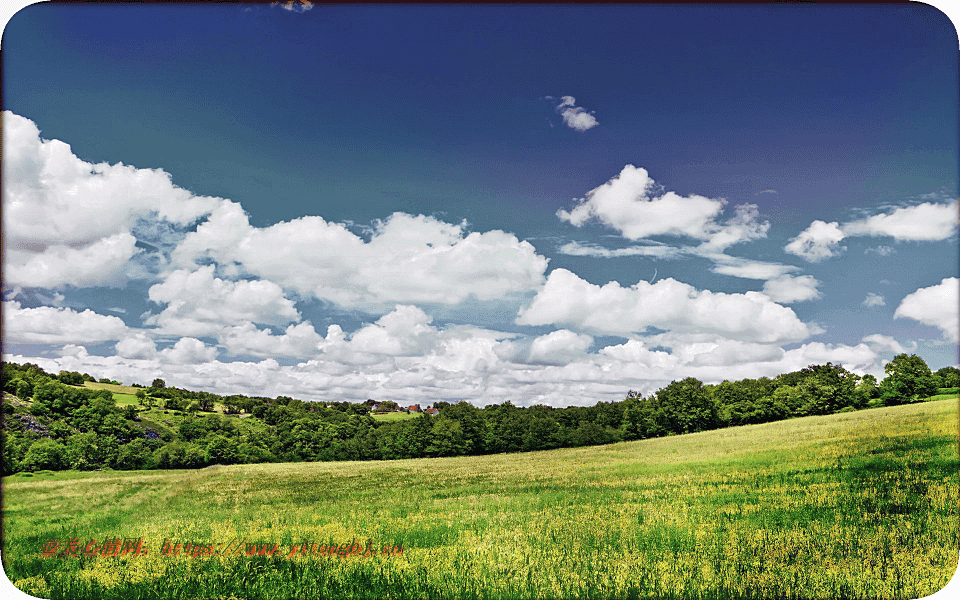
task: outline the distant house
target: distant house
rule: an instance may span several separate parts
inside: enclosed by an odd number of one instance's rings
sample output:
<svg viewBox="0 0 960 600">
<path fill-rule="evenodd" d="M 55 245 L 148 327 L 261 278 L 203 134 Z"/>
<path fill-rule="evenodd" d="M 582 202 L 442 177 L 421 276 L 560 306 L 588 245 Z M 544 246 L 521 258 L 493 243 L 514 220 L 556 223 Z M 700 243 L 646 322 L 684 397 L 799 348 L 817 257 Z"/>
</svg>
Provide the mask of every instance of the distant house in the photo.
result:
<svg viewBox="0 0 960 600">
<path fill-rule="evenodd" d="M 429 408 L 424 411 L 426 414 L 433 415 L 439 414 L 439 412 L 437 409 L 430 407 L 432 408 Z"/>
<path fill-rule="evenodd" d="M 408 412 L 411 413 L 419 413 L 421 412 L 421 408 L 419 404 L 415 404 L 408 407 Z"/>
<path fill-rule="evenodd" d="M 381 409 L 380 404 L 375 404 L 370 408 L 371 412 L 379 412 Z"/>
</svg>

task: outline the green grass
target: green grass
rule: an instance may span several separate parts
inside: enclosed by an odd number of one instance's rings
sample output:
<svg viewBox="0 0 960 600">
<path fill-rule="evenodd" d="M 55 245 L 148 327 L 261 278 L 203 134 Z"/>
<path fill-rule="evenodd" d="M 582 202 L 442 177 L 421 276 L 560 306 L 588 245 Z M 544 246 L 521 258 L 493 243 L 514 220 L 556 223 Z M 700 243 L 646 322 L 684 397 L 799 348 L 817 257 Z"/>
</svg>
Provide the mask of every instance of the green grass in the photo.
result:
<svg viewBox="0 0 960 600">
<path fill-rule="evenodd" d="M 370 414 L 373 418 L 379 421 L 391 422 L 396 421 L 401 421 L 415 418 L 420 415 L 416 413 L 396 412 L 389 412 L 391 413 L 377 414 Z"/>
<path fill-rule="evenodd" d="M 957 402 L 953 399 L 595 447 L 494 456 L 373 462 L 271 464 L 213 467 L 202 470 L 39 474 L 3 478 L 4 567 L 13 584 L 32 595 L 50 598 L 920 598 L 942 588 L 955 571 L 958 552 L 958 505 Z M 41 558 L 40 549 L 48 538 L 102 539 L 113 537 L 142 538 L 150 552 L 142 557 Z M 164 540 L 216 545 L 238 540 L 279 546 L 276 555 L 191 557 L 160 554 Z M 405 548 L 401 555 L 335 557 L 318 555 L 288 557 L 292 543 L 350 543 L 353 539 Z"/>
<path fill-rule="evenodd" d="M 102 383 L 86 381 L 83 385 L 83 387 L 96 390 L 107 390 L 112 392 L 116 398 L 116 394 L 135 396 L 136 392 L 141 389 L 148 390 L 148 388 L 140 388 L 129 386 Z"/>
<path fill-rule="evenodd" d="M 951 390 L 953 391 L 941 389 L 940 394 L 926 398 L 923 401 L 925 402 L 947 400 L 951 399 L 956 400 L 958 397 L 956 390 Z"/>
</svg>

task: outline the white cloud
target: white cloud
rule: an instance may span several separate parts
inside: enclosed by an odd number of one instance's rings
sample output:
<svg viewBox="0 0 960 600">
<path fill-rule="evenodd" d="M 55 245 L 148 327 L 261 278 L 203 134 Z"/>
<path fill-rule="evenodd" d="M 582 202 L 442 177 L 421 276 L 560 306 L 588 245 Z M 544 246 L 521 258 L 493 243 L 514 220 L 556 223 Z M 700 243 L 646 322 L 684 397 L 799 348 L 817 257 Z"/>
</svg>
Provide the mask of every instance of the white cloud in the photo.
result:
<svg viewBox="0 0 960 600">
<path fill-rule="evenodd" d="M 435 342 L 437 330 L 430 326 L 432 319 L 416 306 L 398 305 L 394 311 L 383 316 L 374 324 L 365 326 L 352 335 L 350 343 L 351 351 L 397 356 L 421 354 Z"/>
<path fill-rule="evenodd" d="M 118 286 L 122 284 L 124 267 L 130 258 L 136 253 L 135 238 L 128 233 L 120 233 L 94 241 L 88 245 L 75 248 L 61 244 L 44 245 L 19 243 L 8 248 L 5 254 L 5 280 L 30 287 L 54 288 L 70 285 L 77 287 L 86 287 L 104 285 Z"/>
<path fill-rule="evenodd" d="M 752 204 L 744 204 L 735 206 L 735 215 L 717 230 L 710 234 L 709 239 L 701 245 L 700 250 L 708 252 L 719 252 L 734 244 L 765 238 L 771 224 L 766 221 L 761 222 L 758 207 Z"/>
<path fill-rule="evenodd" d="M 588 113 L 581 107 L 575 107 L 575 98 L 571 96 L 563 96 L 562 101 L 556 109 L 561 113 L 565 124 L 569 127 L 583 132 L 599 124 L 592 113 Z"/>
<path fill-rule="evenodd" d="M 896 250 L 889 246 L 882 245 L 875 248 L 868 248 L 863 252 L 866 254 L 874 253 L 883 256 L 887 256 L 896 252 Z"/>
<path fill-rule="evenodd" d="M 170 175 L 159 169 L 139 169 L 119 163 L 115 165 L 87 163 L 73 155 L 69 145 L 57 140 L 42 140 L 34 122 L 4 110 L 3 117 L 3 208 L 5 241 L 4 278 L 7 284 L 45 287 L 115 285 L 120 284 L 125 263 L 136 253 L 132 231 L 139 219 L 162 220 L 181 225 L 187 225 L 214 208 L 220 200 L 215 198 L 198 197 L 172 184 Z"/>
<path fill-rule="evenodd" d="M 880 334 L 874 334 L 863 337 L 862 342 L 867 344 L 873 348 L 878 352 L 883 352 L 895 354 L 900 354 L 909 351 L 892 337 Z M 917 348 L 914 342 L 913 349 Z"/>
<path fill-rule="evenodd" d="M 33 308 L 22 308 L 20 302 L 6 300 L 3 304 L 3 336 L 5 342 L 39 344 L 59 344 L 72 343 L 79 344 L 94 343 L 120 339 L 129 331 L 123 321 L 117 317 L 101 315 L 89 309 L 79 312 L 66 308 L 43 307 Z"/>
<path fill-rule="evenodd" d="M 862 304 L 863 306 L 870 307 L 876 307 L 885 306 L 886 303 L 884 297 L 880 294 L 873 292 L 868 292 L 866 297 Z"/>
<path fill-rule="evenodd" d="M 671 355 L 678 361 L 678 365 L 685 365 L 689 367 L 712 367 L 717 366 L 732 367 L 740 365 L 751 365 L 782 360 L 784 353 L 778 344 L 737 341 L 710 334 L 682 334 L 666 333 L 650 337 L 647 343 L 671 349 Z"/>
<path fill-rule="evenodd" d="M 624 288 L 614 281 L 601 286 L 593 285 L 564 269 L 555 269 L 529 306 L 521 309 L 516 323 L 528 325 L 564 325 L 596 333 L 619 334 L 640 333 L 652 327 L 678 332 L 700 332 L 715 333 L 731 339 L 767 342 L 800 340 L 808 336 L 809 331 L 792 310 L 775 303 L 763 293 L 728 294 L 697 290 L 691 286 L 669 278 L 652 284 L 641 281 L 629 288 Z"/>
<path fill-rule="evenodd" d="M 954 343 L 960 341 L 960 289 L 960 279 L 954 277 L 943 279 L 940 284 L 919 289 L 905 297 L 895 311 L 894 318 L 909 318 L 927 325 L 938 327 L 943 333 L 944 338 Z"/>
<path fill-rule="evenodd" d="M 580 334 L 564 329 L 560 329 L 534 339 L 530 348 L 529 360 L 534 363 L 563 365 L 582 357 L 586 351 L 593 343 L 593 337 L 586 335 Z"/>
<path fill-rule="evenodd" d="M 385 221 L 377 224 L 368 243 L 339 224 L 330 223 L 317 216 L 305 217 L 263 228 L 252 227 L 239 205 L 225 202 L 193 233 L 189 233 L 173 254 L 175 264 L 189 266 L 206 257 L 212 258 L 222 265 L 236 264 L 243 272 L 266 279 L 304 295 L 345 305 L 361 303 L 378 304 L 425 302 L 455 304 L 471 296 L 481 300 L 492 300 L 534 289 L 541 284 L 548 260 L 536 254 L 533 246 L 499 230 L 464 235 L 462 226 L 448 224 L 431 217 L 395 213 Z"/>
<path fill-rule="evenodd" d="M 150 359 L 157 356 L 157 351 L 155 342 L 146 333 L 138 332 L 120 340 L 115 347 L 116 354 L 121 357 L 135 359 Z"/>
<path fill-rule="evenodd" d="M 282 335 L 273 335 L 269 330 L 256 328 L 252 322 L 222 330 L 217 338 L 226 349 L 227 354 L 234 356 L 245 355 L 264 357 L 274 357 L 278 356 L 304 358 L 311 358 L 317 355 L 323 339 L 309 322 L 289 325 Z"/>
<path fill-rule="evenodd" d="M 524 406 L 540 403 L 555 405 L 592 405 L 598 400 L 620 400 L 628 388 L 647 394 L 676 379 L 692 376 L 709 383 L 752 377 L 771 376 L 830 361 L 859 373 L 883 374 L 882 358 L 900 349 L 879 336 L 870 336 L 856 346 L 809 343 L 789 351 L 764 342 L 744 342 L 706 334 L 661 334 L 646 340 L 636 339 L 603 348 L 598 353 L 575 356 L 554 356 L 556 364 L 511 362 L 510 334 L 469 327 L 454 327 L 438 332 L 437 344 L 418 356 L 380 356 L 375 363 L 346 362 L 324 353 L 303 363 L 281 367 L 273 358 L 256 362 L 219 362 L 214 356 L 215 350 L 192 338 L 183 338 L 174 347 L 151 355 L 147 346 L 141 358 L 91 356 L 81 345 L 64 348 L 58 357 L 3 357 L 14 362 L 34 362 L 49 371 L 73 370 L 127 382 L 148 382 L 160 376 L 170 385 L 227 394 L 239 393 L 262 396 L 287 395 L 309 400 L 362 400 L 370 398 L 423 402 L 465 399 L 480 405 L 508 401 Z M 348 344 L 340 328 L 332 325 L 322 345 Z M 561 333 L 583 349 L 586 340 Z M 562 344 L 557 344 L 547 353 L 562 352 Z M 671 351 L 650 349 L 655 345 L 669 347 Z"/>
<path fill-rule="evenodd" d="M 168 305 L 161 313 L 148 318 L 144 324 L 159 326 L 162 332 L 168 334 L 196 336 L 215 336 L 223 327 L 241 325 L 249 322 L 280 326 L 301 319 L 293 302 L 284 297 L 282 289 L 274 283 L 265 280 L 245 281 L 227 281 L 214 276 L 214 267 L 210 265 L 191 272 L 180 269 L 169 274 L 164 281 L 149 288 L 150 301 Z"/>
<path fill-rule="evenodd" d="M 843 231 L 847 236 L 891 236 L 898 240 L 913 241 L 939 241 L 951 237 L 956 231 L 958 215 L 958 207 L 954 204 L 923 203 L 919 205 L 899 208 L 888 214 L 875 215 L 865 219 L 844 224 Z"/>
<path fill-rule="evenodd" d="M 837 246 L 843 238 L 855 236 L 889 236 L 899 241 L 938 241 L 947 239 L 956 233 L 958 213 L 957 206 L 953 204 L 924 203 L 919 205 L 899 208 L 887 214 L 874 215 L 865 219 L 845 223 L 841 225 L 836 222 L 828 223 L 817 220 L 785 247 L 786 251 L 801 257 L 810 262 L 817 262 L 836 255 L 839 251 Z M 865 250 L 885 256 L 892 253 L 894 249 L 888 246 L 881 246 L 875 249 Z"/>
<path fill-rule="evenodd" d="M 624 248 L 610 249 L 601 247 L 594 244 L 585 244 L 575 241 L 571 241 L 560 247 L 557 251 L 563 254 L 577 256 L 608 257 L 639 256 L 648 256 L 667 259 L 680 256 L 683 252 L 682 250 L 671 246 L 661 245 L 632 246 Z"/>
<path fill-rule="evenodd" d="M 802 276 L 783 275 L 766 281 L 762 291 L 774 301 L 780 303 L 792 303 L 818 299 L 822 296 L 817 287 L 819 283 L 814 277 L 808 275 Z"/>
<path fill-rule="evenodd" d="M 810 262 L 819 262 L 827 258 L 834 256 L 839 253 L 838 243 L 845 237 L 837 222 L 827 223 L 816 219 L 809 227 L 794 238 L 784 248 L 787 252 L 801 257 Z"/>
<path fill-rule="evenodd" d="M 773 279 L 783 277 L 788 273 L 800 270 L 793 266 L 728 256 L 724 254 L 702 253 L 697 253 L 716 262 L 711 270 L 715 273 L 750 279 Z"/>
<path fill-rule="evenodd" d="M 217 350 L 215 347 L 208 347 L 201 341 L 195 338 L 189 337 L 184 337 L 177 341 L 173 347 L 161 350 L 158 354 L 161 361 L 176 364 L 186 364 L 197 365 L 208 363 L 216 358 Z"/>
<path fill-rule="evenodd" d="M 561 219 L 579 227 L 588 221 L 594 219 L 621 232 L 624 237 L 635 240 L 655 235 L 687 236 L 699 239 L 707 239 L 718 228 L 713 221 L 723 208 L 723 201 L 694 195 L 684 198 L 671 191 L 659 196 L 651 196 L 656 184 L 644 169 L 626 165 L 619 175 L 602 185 L 588 192 L 571 211 L 559 210 L 556 215 Z"/>
<path fill-rule="evenodd" d="M 289 0 L 286 2 L 272 2 L 271 6 L 279 5 L 286 11 L 303 13 L 313 8 L 314 4 L 308 0 L 299 0 L 299 2 L 294 0 Z"/>
</svg>

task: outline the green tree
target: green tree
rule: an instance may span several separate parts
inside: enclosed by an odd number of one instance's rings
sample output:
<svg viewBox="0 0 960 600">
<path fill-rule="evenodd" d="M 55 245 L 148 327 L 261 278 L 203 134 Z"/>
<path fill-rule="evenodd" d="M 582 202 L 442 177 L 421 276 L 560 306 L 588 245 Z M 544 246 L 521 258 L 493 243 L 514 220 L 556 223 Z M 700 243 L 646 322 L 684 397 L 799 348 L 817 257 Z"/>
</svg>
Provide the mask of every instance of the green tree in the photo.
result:
<svg viewBox="0 0 960 600">
<path fill-rule="evenodd" d="M 217 434 L 208 437 L 205 455 L 206 462 L 210 464 L 232 464 L 237 462 L 238 450 L 235 442 L 221 435 Z"/>
<path fill-rule="evenodd" d="M 923 359 L 915 355 L 908 355 L 904 353 L 897 356 L 885 366 L 886 376 L 880 384 L 881 397 L 885 405 L 894 405 L 915 402 L 932 395 L 936 394 L 938 390 L 935 378 Z"/>
<path fill-rule="evenodd" d="M 936 371 L 936 375 L 940 378 L 940 386 L 946 388 L 956 388 L 960 387 L 960 369 L 952 366 L 947 366 Z"/>
<path fill-rule="evenodd" d="M 41 438 L 32 443 L 20 464 L 21 471 L 54 470 L 59 470 L 65 467 L 65 448 L 59 443 L 49 438 Z"/>
<path fill-rule="evenodd" d="M 707 430 L 716 428 L 719 422 L 717 405 L 704 388 L 702 382 L 694 378 L 690 377 L 679 381 L 675 381 L 656 392 L 656 399 L 667 429 L 674 433 L 687 433 Z"/>
<path fill-rule="evenodd" d="M 106 466 L 110 454 L 99 436 L 92 432 L 73 434 L 65 440 L 65 458 L 67 468 L 78 470 L 91 470 L 95 468 Z"/>
<path fill-rule="evenodd" d="M 840 365 L 834 365 L 829 362 L 824 365 L 811 365 L 799 372 L 805 377 L 799 385 L 804 395 L 804 402 L 800 409 L 800 414 L 809 415 L 820 415 L 829 414 L 846 407 L 856 405 L 859 399 L 856 388 L 859 377 L 845 369 Z"/>
<path fill-rule="evenodd" d="M 866 406 L 869 401 L 880 396 L 880 390 L 877 384 L 877 380 L 875 376 L 871 374 L 865 374 L 861 379 L 857 386 L 856 390 L 859 395 L 857 406 L 859 408 Z"/>
<path fill-rule="evenodd" d="M 480 454 L 484 449 L 484 437 L 485 430 L 481 410 L 466 401 L 449 405 L 444 411 L 443 416 L 448 419 L 454 420 L 459 422 L 463 432 L 466 454 Z"/>
<path fill-rule="evenodd" d="M 466 452 L 467 444 L 461 423 L 444 417 L 439 417 L 433 425 L 431 435 L 431 440 L 426 452 L 431 456 L 452 456 L 461 455 Z"/>
<path fill-rule="evenodd" d="M 25 454 L 28 441 L 23 438 L 19 438 L 10 434 L 5 431 L 0 430 L 0 439 L 2 439 L 2 466 L 2 475 L 9 475 L 17 472 L 21 470 L 20 464 Z"/>
<path fill-rule="evenodd" d="M 34 387 L 32 383 L 23 379 L 16 380 L 15 395 L 22 400 L 29 400 L 33 395 L 34 391 Z"/>
<path fill-rule="evenodd" d="M 570 444 L 574 446 L 581 446 L 598 445 L 610 443 L 617 441 L 616 435 L 616 431 L 605 427 L 593 421 L 582 421 L 575 430 L 570 433 Z"/>
<path fill-rule="evenodd" d="M 624 440 L 629 441 L 643 438 L 643 430 L 641 421 L 643 416 L 638 399 L 628 397 L 623 414 L 621 425 L 622 436 Z"/>
<path fill-rule="evenodd" d="M 83 374 L 76 372 L 61 371 L 57 379 L 62 383 L 69 385 L 82 386 L 84 382 L 84 378 Z"/>
<path fill-rule="evenodd" d="M 138 438 L 126 444 L 120 446 L 113 462 L 113 468 L 124 470 L 137 470 L 142 469 L 146 466 L 149 456 L 149 450 L 144 439 Z"/>
<path fill-rule="evenodd" d="M 151 388 L 165 388 L 166 386 L 165 381 L 162 379 L 158 378 L 152 381 Z"/>
</svg>

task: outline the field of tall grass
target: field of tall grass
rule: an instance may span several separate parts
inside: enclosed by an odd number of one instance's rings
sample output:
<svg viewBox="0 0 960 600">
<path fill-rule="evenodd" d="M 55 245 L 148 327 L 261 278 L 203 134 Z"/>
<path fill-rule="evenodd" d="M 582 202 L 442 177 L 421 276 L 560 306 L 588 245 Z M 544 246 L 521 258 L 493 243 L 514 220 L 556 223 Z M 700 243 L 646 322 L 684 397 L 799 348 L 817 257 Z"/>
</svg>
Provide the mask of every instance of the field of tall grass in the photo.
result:
<svg viewBox="0 0 960 600">
<path fill-rule="evenodd" d="M 393 461 L 215 466 L 203 470 L 34 474 L 3 479 L 3 561 L 7 575 L 20 590 L 43 598 L 919 598 L 941 589 L 955 572 L 958 553 L 958 404 L 953 399 L 603 446 L 506 455 Z M 139 539 L 147 553 L 133 551 Z"/>
</svg>

